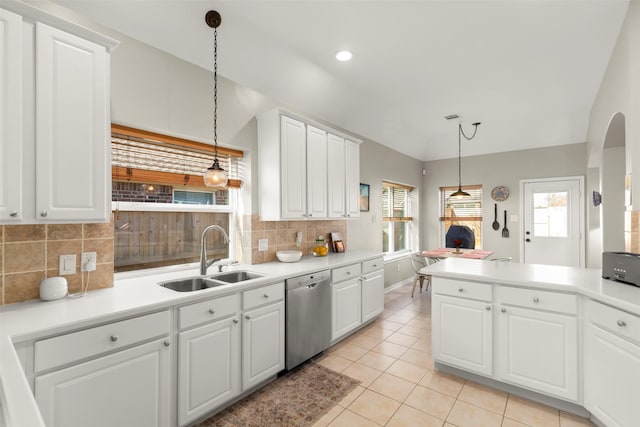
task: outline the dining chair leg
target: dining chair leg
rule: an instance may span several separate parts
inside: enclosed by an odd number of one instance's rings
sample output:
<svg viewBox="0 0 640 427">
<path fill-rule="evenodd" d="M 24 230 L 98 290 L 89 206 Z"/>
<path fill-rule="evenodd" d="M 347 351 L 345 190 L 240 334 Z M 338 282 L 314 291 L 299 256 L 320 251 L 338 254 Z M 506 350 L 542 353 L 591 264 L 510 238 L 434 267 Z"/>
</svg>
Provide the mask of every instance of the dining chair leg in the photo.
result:
<svg viewBox="0 0 640 427">
<path fill-rule="evenodd" d="M 411 295 L 411 298 L 415 297 L 414 296 L 415 289 L 418 282 L 418 280 L 419 276 L 417 274 L 414 279 L 414 282 Z"/>
<path fill-rule="evenodd" d="M 422 293 L 422 291 L 424 283 L 425 276 L 421 275 L 419 276 L 420 286 L 420 293 Z"/>
</svg>

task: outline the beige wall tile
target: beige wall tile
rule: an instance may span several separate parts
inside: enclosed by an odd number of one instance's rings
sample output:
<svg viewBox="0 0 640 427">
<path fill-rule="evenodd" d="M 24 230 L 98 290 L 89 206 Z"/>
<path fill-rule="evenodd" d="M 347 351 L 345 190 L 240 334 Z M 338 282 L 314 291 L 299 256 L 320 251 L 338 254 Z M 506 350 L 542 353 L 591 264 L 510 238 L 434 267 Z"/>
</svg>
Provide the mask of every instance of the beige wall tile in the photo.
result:
<svg viewBox="0 0 640 427">
<path fill-rule="evenodd" d="M 83 224 L 83 234 L 85 239 L 98 238 L 113 238 L 114 230 L 113 219 L 113 215 L 111 215 L 111 221 L 107 223 L 89 224 Z"/>
<path fill-rule="evenodd" d="M 113 249 L 114 239 L 85 239 L 83 252 L 97 252 L 97 264 L 104 263 L 112 263 L 114 260 L 114 253 Z"/>
<path fill-rule="evenodd" d="M 34 242 L 12 243 L 5 244 L 4 250 L 5 260 L 5 274 L 24 272 L 40 271 L 44 272 L 45 268 L 45 241 Z"/>
<path fill-rule="evenodd" d="M 30 300 L 39 298 L 39 287 L 40 283 L 45 277 L 45 271 L 38 271 L 36 272 L 18 274 L 6 274 L 4 277 L 4 303 L 8 304 Z"/>
<path fill-rule="evenodd" d="M 51 224 L 47 226 L 47 240 L 61 240 L 82 239 L 82 224 Z"/>
<path fill-rule="evenodd" d="M 76 255 L 76 272 L 79 272 L 80 254 L 82 251 L 82 240 L 59 240 L 55 241 L 47 241 L 47 260 L 46 269 L 59 269 L 59 257 L 62 255 Z"/>
<path fill-rule="evenodd" d="M 12 226 L 6 226 L 4 238 L 5 243 L 20 242 L 41 241 L 45 239 L 46 227 L 45 225 L 14 225 Z"/>
</svg>

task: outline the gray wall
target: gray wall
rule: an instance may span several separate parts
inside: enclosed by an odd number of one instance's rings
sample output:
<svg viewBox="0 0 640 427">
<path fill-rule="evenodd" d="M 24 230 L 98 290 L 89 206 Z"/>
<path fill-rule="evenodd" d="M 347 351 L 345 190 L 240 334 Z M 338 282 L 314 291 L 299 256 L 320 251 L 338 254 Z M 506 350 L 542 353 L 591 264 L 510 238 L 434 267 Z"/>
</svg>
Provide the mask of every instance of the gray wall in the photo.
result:
<svg viewBox="0 0 640 427">
<path fill-rule="evenodd" d="M 482 184 L 483 188 L 483 248 L 493 250 L 495 256 L 512 256 L 514 261 L 520 261 L 519 245 L 521 236 L 520 189 L 520 180 L 527 179 L 586 175 L 586 144 L 582 143 L 549 148 L 533 149 L 462 158 L 462 185 Z M 441 237 L 439 215 L 439 187 L 458 185 L 458 168 L 457 159 L 453 159 L 425 162 L 426 174 L 423 179 L 421 212 L 424 219 L 421 223 L 422 241 L 427 248 L 441 247 L 445 238 Z M 498 185 L 506 186 L 510 191 L 510 196 L 505 202 L 498 202 L 499 223 L 503 226 L 503 210 L 507 209 L 509 218 L 513 213 L 518 216 L 519 221 L 515 223 L 508 218 L 509 238 L 501 238 L 501 231 L 494 231 L 491 226 L 494 219 L 494 202 L 491 196 L 491 190 Z"/>
</svg>

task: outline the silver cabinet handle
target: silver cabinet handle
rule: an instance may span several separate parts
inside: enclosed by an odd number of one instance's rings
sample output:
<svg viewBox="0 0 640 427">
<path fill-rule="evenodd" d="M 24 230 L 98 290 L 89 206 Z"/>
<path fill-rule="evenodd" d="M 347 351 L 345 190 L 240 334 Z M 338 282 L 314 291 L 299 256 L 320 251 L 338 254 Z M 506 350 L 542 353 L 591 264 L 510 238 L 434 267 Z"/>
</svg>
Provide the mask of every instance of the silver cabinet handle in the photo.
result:
<svg viewBox="0 0 640 427">
<path fill-rule="evenodd" d="M 44 211 L 41 211 L 40 215 L 43 217 L 45 217 L 49 214 L 48 213 L 46 210 L 42 210 Z"/>
<path fill-rule="evenodd" d="M 236 324 L 239 322 L 238 319 L 233 319 L 233 323 Z"/>
<path fill-rule="evenodd" d="M 269 295 L 268 294 L 264 294 L 263 297 L 263 298 L 268 299 L 269 297 Z"/>
<path fill-rule="evenodd" d="M 619 327 L 624 327 L 626 326 L 626 322 L 622 321 L 623 320 L 619 320 L 618 319 L 617 324 Z"/>
<path fill-rule="evenodd" d="M 506 311 L 506 308 L 501 308 L 501 312 L 504 313 L 506 313 L 507 309 Z"/>
<path fill-rule="evenodd" d="M 111 342 L 116 342 L 118 340 L 118 336 L 116 335 L 111 335 L 110 338 Z"/>
<path fill-rule="evenodd" d="M 250 316 L 246 315 L 245 314 L 245 319 L 249 320 L 252 318 Z"/>
<path fill-rule="evenodd" d="M 216 311 L 212 308 L 211 307 L 208 311 L 212 316 L 215 312 Z"/>
<path fill-rule="evenodd" d="M 312 213 L 311 213 L 307 215 L 309 216 L 307 217 L 312 217 Z"/>
<path fill-rule="evenodd" d="M 538 303 L 539 302 L 539 298 L 538 297 L 534 297 L 533 300 L 534 303 Z"/>
<path fill-rule="evenodd" d="M 492 310 L 491 309 L 491 306 L 488 305 L 484 308 L 488 311 Z"/>
<path fill-rule="evenodd" d="M 458 292 L 462 292 L 465 290 L 462 288 L 458 288 Z"/>
<path fill-rule="evenodd" d="M 164 341 L 163 344 L 165 347 L 169 347 L 171 343 L 169 342 L 171 341 Z"/>
<path fill-rule="evenodd" d="M 11 217 L 16 217 L 18 216 L 18 212 L 16 211 L 12 211 L 10 214 Z"/>
</svg>

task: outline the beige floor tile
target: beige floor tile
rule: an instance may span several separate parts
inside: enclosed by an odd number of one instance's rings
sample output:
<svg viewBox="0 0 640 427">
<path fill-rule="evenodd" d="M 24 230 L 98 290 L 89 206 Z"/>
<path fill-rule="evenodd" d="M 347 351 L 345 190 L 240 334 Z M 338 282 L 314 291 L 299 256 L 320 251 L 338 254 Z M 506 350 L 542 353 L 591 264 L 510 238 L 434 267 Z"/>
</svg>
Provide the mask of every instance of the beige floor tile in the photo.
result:
<svg viewBox="0 0 640 427">
<path fill-rule="evenodd" d="M 383 341 L 382 339 L 360 334 L 359 334 L 348 340 L 350 344 L 359 346 L 364 348 L 370 350 L 376 346 Z"/>
<path fill-rule="evenodd" d="M 504 416 L 528 424 L 534 427 L 542 426 L 547 427 L 559 427 L 559 411 L 544 405 L 539 404 L 535 402 L 510 395 L 509 397 Z"/>
<path fill-rule="evenodd" d="M 403 326 L 404 326 L 404 323 L 392 321 L 387 319 L 379 319 L 374 322 L 374 325 L 378 325 L 382 327 L 383 329 L 393 331 L 395 332 Z"/>
<path fill-rule="evenodd" d="M 384 425 L 388 422 L 402 403 L 370 390 L 365 390 L 348 408 L 349 410 L 366 418 L 380 425 Z"/>
<path fill-rule="evenodd" d="M 503 417 L 500 415 L 475 406 L 461 401 L 456 401 L 447 419 L 447 421 L 459 427 L 501 427 Z"/>
<path fill-rule="evenodd" d="M 457 399 L 488 410 L 501 415 L 504 415 L 506 405 L 508 397 L 507 393 L 473 382 L 467 381 L 464 385 Z"/>
<path fill-rule="evenodd" d="M 316 362 L 326 368 L 330 369 L 336 372 L 341 373 L 348 367 L 353 363 L 352 361 L 339 356 L 334 355 L 333 353 L 329 353 L 329 354 L 322 357 Z"/>
<path fill-rule="evenodd" d="M 414 349 L 408 349 L 400 358 L 400 359 L 411 363 L 424 368 L 430 369 L 433 365 L 433 361 L 430 355 L 424 352 Z"/>
<path fill-rule="evenodd" d="M 391 419 L 386 425 L 386 427 L 441 427 L 443 421 L 437 418 L 425 413 L 406 405 L 402 405 L 396 412 Z"/>
<path fill-rule="evenodd" d="M 403 346 L 399 344 L 392 343 L 387 341 L 383 341 L 371 350 L 392 357 L 397 358 L 401 357 L 408 349 L 408 347 Z"/>
<path fill-rule="evenodd" d="M 410 347 L 415 344 L 418 340 L 418 338 L 408 335 L 396 332 L 385 339 L 386 341 L 405 346 Z"/>
<path fill-rule="evenodd" d="M 377 427 L 377 424 L 363 417 L 348 410 L 344 410 L 328 425 L 331 427 Z"/>
<path fill-rule="evenodd" d="M 407 323 L 407 326 L 429 330 L 431 329 L 430 318 L 428 317 L 418 315 L 414 319 Z"/>
<path fill-rule="evenodd" d="M 404 324 L 405 324 L 414 319 L 415 317 L 415 313 L 407 312 L 396 312 L 390 316 L 386 318 L 386 319 Z"/>
<path fill-rule="evenodd" d="M 369 336 L 383 340 L 395 332 L 381 327 L 382 326 L 374 325 L 373 326 L 367 328 L 362 331 L 363 336 L 364 335 Z"/>
<path fill-rule="evenodd" d="M 457 398 L 465 382 L 464 379 L 437 371 L 429 370 L 427 372 L 419 383 L 419 385 L 427 387 L 452 397 Z"/>
<path fill-rule="evenodd" d="M 422 368 L 418 366 L 402 360 L 397 360 L 388 368 L 386 372 L 404 379 L 414 383 L 418 383 L 424 376 L 427 373 L 428 369 Z"/>
<path fill-rule="evenodd" d="M 502 426 L 500 427 L 531 427 L 527 424 L 525 424 L 515 420 L 505 417 L 503 419 Z"/>
<path fill-rule="evenodd" d="M 407 325 L 402 327 L 396 332 L 400 333 L 418 338 L 421 338 L 425 336 L 428 332 L 426 329 L 418 328 Z"/>
<path fill-rule="evenodd" d="M 416 341 L 416 343 L 411 346 L 411 348 L 431 354 L 431 338 L 428 339 L 425 337 L 421 339 Z"/>
<path fill-rule="evenodd" d="M 353 390 L 339 402 L 338 401 L 338 405 L 344 408 L 348 407 L 359 395 L 365 391 L 365 387 L 361 386 L 358 386 Z"/>
<path fill-rule="evenodd" d="M 400 402 L 404 401 L 415 387 L 416 384 L 398 377 L 383 372 L 369 387 L 369 389 L 377 392 Z"/>
<path fill-rule="evenodd" d="M 376 378 L 382 374 L 382 371 L 381 371 L 356 362 L 352 364 L 342 372 L 343 374 L 351 377 L 360 381 L 363 387 L 368 387 Z"/>
<path fill-rule="evenodd" d="M 341 346 L 336 350 L 331 352 L 331 354 L 337 356 L 353 361 L 357 360 L 367 353 L 369 350 L 365 348 L 357 346 L 349 342 Z"/>
<path fill-rule="evenodd" d="M 404 403 L 414 408 L 440 419 L 444 421 L 448 416 L 455 402 L 455 399 L 425 387 L 417 386 L 416 387 L 407 398 Z"/>
<path fill-rule="evenodd" d="M 358 359 L 358 363 L 377 369 L 381 371 L 384 371 L 396 361 L 396 359 L 377 352 L 370 351 Z"/>
<path fill-rule="evenodd" d="M 312 427 L 325 427 L 329 425 L 344 409 L 343 407 L 337 405 L 332 408 L 323 416 L 319 420 L 314 423 Z"/>
<path fill-rule="evenodd" d="M 560 427 L 594 427 L 596 426 L 591 420 L 572 414 L 560 411 Z"/>
</svg>

